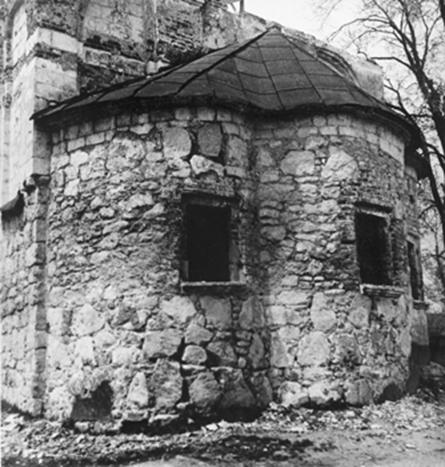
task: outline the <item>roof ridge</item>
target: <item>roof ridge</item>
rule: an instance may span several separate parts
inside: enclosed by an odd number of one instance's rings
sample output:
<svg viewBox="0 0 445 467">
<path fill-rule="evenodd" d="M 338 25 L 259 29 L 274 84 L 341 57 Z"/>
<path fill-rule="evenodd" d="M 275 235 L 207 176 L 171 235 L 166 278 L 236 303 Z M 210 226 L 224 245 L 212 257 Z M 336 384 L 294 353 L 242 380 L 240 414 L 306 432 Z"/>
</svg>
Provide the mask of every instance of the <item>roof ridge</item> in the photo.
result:
<svg viewBox="0 0 445 467">
<path fill-rule="evenodd" d="M 296 61 L 301 65 L 301 69 L 318 96 L 321 102 L 325 105 L 325 101 L 309 75 L 306 71 L 303 65 L 300 64 L 300 61 L 291 46 L 291 48 L 292 52 L 295 57 Z M 315 59 L 317 58 L 313 56 L 309 52 L 299 45 L 295 44 L 294 42 L 290 40 L 288 36 L 283 33 L 282 34 L 282 35 L 288 43 L 292 46 L 296 47 L 303 52 L 312 57 Z"/>
</svg>

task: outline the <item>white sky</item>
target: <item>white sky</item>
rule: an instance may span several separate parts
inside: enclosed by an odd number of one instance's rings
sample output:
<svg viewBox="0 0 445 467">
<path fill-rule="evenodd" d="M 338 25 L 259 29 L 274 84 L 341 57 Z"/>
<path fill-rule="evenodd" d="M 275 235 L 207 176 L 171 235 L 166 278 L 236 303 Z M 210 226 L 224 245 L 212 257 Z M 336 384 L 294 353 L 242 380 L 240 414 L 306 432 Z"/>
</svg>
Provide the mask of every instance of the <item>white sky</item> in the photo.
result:
<svg viewBox="0 0 445 467">
<path fill-rule="evenodd" d="M 348 0 L 343 2 L 330 16 L 326 24 L 323 24 L 323 17 L 315 6 L 316 0 L 245 0 L 245 7 L 247 11 L 269 20 L 277 21 L 285 26 L 299 30 L 314 35 L 320 39 L 324 39 L 338 27 L 354 18 L 359 3 L 355 0 Z"/>
</svg>

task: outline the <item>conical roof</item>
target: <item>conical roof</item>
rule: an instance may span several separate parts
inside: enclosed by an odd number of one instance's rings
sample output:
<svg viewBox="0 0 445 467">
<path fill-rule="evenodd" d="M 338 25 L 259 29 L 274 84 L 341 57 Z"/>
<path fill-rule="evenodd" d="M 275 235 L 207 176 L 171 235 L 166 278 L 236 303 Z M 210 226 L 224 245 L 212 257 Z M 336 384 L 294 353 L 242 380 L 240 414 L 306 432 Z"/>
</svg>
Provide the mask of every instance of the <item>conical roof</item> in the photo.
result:
<svg viewBox="0 0 445 467">
<path fill-rule="evenodd" d="M 303 43 L 274 28 L 242 44 L 235 44 L 208 54 L 189 63 L 165 70 L 153 76 L 138 79 L 91 94 L 71 99 L 39 112 L 33 118 L 40 120 L 49 120 L 53 122 L 63 122 L 65 116 L 70 117 L 77 113 L 85 116 L 86 111 L 93 110 L 95 115 L 101 112 L 100 108 L 119 109 L 123 106 L 134 106 L 143 105 L 149 108 L 189 104 L 220 104 L 246 111 L 263 112 L 269 114 L 302 110 L 335 108 L 339 109 L 354 108 L 369 109 L 407 123 L 386 104 L 370 95 L 333 67 L 307 51 Z"/>
</svg>

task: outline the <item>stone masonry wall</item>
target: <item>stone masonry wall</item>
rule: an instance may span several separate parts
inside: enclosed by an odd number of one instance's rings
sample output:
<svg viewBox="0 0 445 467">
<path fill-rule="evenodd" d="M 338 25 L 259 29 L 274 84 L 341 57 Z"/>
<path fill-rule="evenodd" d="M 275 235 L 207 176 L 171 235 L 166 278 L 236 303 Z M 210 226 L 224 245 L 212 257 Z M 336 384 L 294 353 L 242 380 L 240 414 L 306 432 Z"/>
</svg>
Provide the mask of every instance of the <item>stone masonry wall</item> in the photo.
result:
<svg viewBox="0 0 445 467">
<path fill-rule="evenodd" d="M 9 214 L 4 213 L 2 217 L 3 240 L 1 249 L 0 290 L 2 328 L 2 398 L 12 405 L 34 415 L 40 414 L 42 409 L 42 400 L 45 387 L 46 329 L 45 289 L 43 280 L 45 273 L 46 211 L 48 191 L 43 179 L 42 185 L 33 187 L 33 191 L 26 195 L 24 201 L 25 206 L 21 212 Z"/>
<path fill-rule="evenodd" d="M 137 115 L 126 114 L 72 127 L 54 136 L 49 224 L 48 279 L 48 331 L 46 415 L 81 420 L 111 417 L 123 421 L 149 421 L 153 425 L 175 421 L 185 415 L 201 419 L 212 414 L 239 416 L 266 405 L 273 395 L 287 405 L 347 403 L 357 405 L 402 394 L 407 379 L 411 340 L 412 305 L 407 286 L 406 235 L 408 222 L 415 229 L 404 176 L 402 139 L 379 124 L 346 115 L 333 115 L 268 122 L 260 119 L 251 124 L 228 111 L 178 109 L 174 111 Z M 241 282 L 215 287 L 199 285 L 181 287 L 180 269 L 182 228 L 181 198 L 184 192 L 237 199 Z M 378 206 L 390 213 L 393 287 L 373 287 L 360 285 L 354 221 L 357 202 Z M 98 411 L 91 408 L 105 393 L 110 401 Z"/>
<path fill-rule="evenodd" d="M 235 417 L 251 414 L 271 401 L 271 390 L 268 378 L 268 337 L 254 276 L 255 219 L 253 210 L 255 175 L 249 168 L 251 130 L 241 117 L 226 111 L 177 109 L 174 113 L 165 112 L 137 115 L 128 114 L 71 127 L 56 137 L 52 158 L 51 193 L 48 222 L 48 334 L 46 414 L 51 417 L 85 420 L 112 416 L 118 420 L 169 424 L 186 415 L 200 419 L 217 414 Z M 183 236 L 181 200 L 184 192 L 208 196 L 221 196 L 234 200 L 239 220 L 237 244 L 240 254 L 239 280 L 246 284 L 231 283 L 218 287 L 195 286 L 182 291 L 180 275 L 181 243 Z M 92 408 L 97 397 L 104 399 L 106 393 L 110 402 L 98 412 Z"/>
<path fill-rule="evenodd" d="M 411 347 L 410 324 L 412 309 L 410 297 L 407 293 L 406 234 L 409 215 L 403 164 L 404 143 L 402 139 L 378 124 L 350 116 L 334 114 L 290 121 L 261 123 L 256 129 L 255 138 L 260 184 L 257 199 L 261 229 L 260 247 L 263 297 L 267 323 L 271 333 L 271 367 L 270 378 L 275 392 L 284 404 L 297 406 L 306 403 L 320 406 L 336 403 L 363 404 L 396 393 L 401 394 L 408 376 L 408 359 Z M 393 284 L 402 289 L 393 295 L 394 287 L 363 290 L 358 266 L 354 220 L 357 202 L 382 207 L 390 212 Z"/>
</svg>

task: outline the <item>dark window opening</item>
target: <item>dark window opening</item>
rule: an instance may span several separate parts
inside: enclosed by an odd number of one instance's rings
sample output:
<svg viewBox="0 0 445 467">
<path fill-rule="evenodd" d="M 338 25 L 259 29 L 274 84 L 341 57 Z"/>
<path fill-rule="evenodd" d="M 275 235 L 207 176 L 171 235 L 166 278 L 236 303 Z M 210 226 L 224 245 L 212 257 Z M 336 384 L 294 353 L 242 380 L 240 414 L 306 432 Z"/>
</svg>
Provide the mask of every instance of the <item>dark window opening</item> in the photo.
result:
<svg viewBox="0 0 445 467">
<path fill-rule="evenodd" d="M 388 220 L 384 217 L 361 212 L 356 214 L 356 226 L 357 248 L 361 279 L 363 283 L 379 285 L 391 285 L 391 257 L 389 243 Z"/>
<path fill-rule="evenodd" d="M 410 274 L 410 279 L 411 291 L 413 299 L 418 300 L 423 300 L 423 286 L 421 266 L 420 259 L 420 253 L 418 247 L 412 242 L 408 242 L 407 246 L 408 252 L 408 259 Z"/>
<path fill-rule="evenodd" d="M 186 258 L 184 271 L 185 279 L 191 281 L 222 282 L 230 280 L 230 263 L 229 259 L 230 237 L 230 207 L 226 206 L 219 207 L 204 205 L 186 204 L 185 215 L 186 241 Z"/>
</svg>

